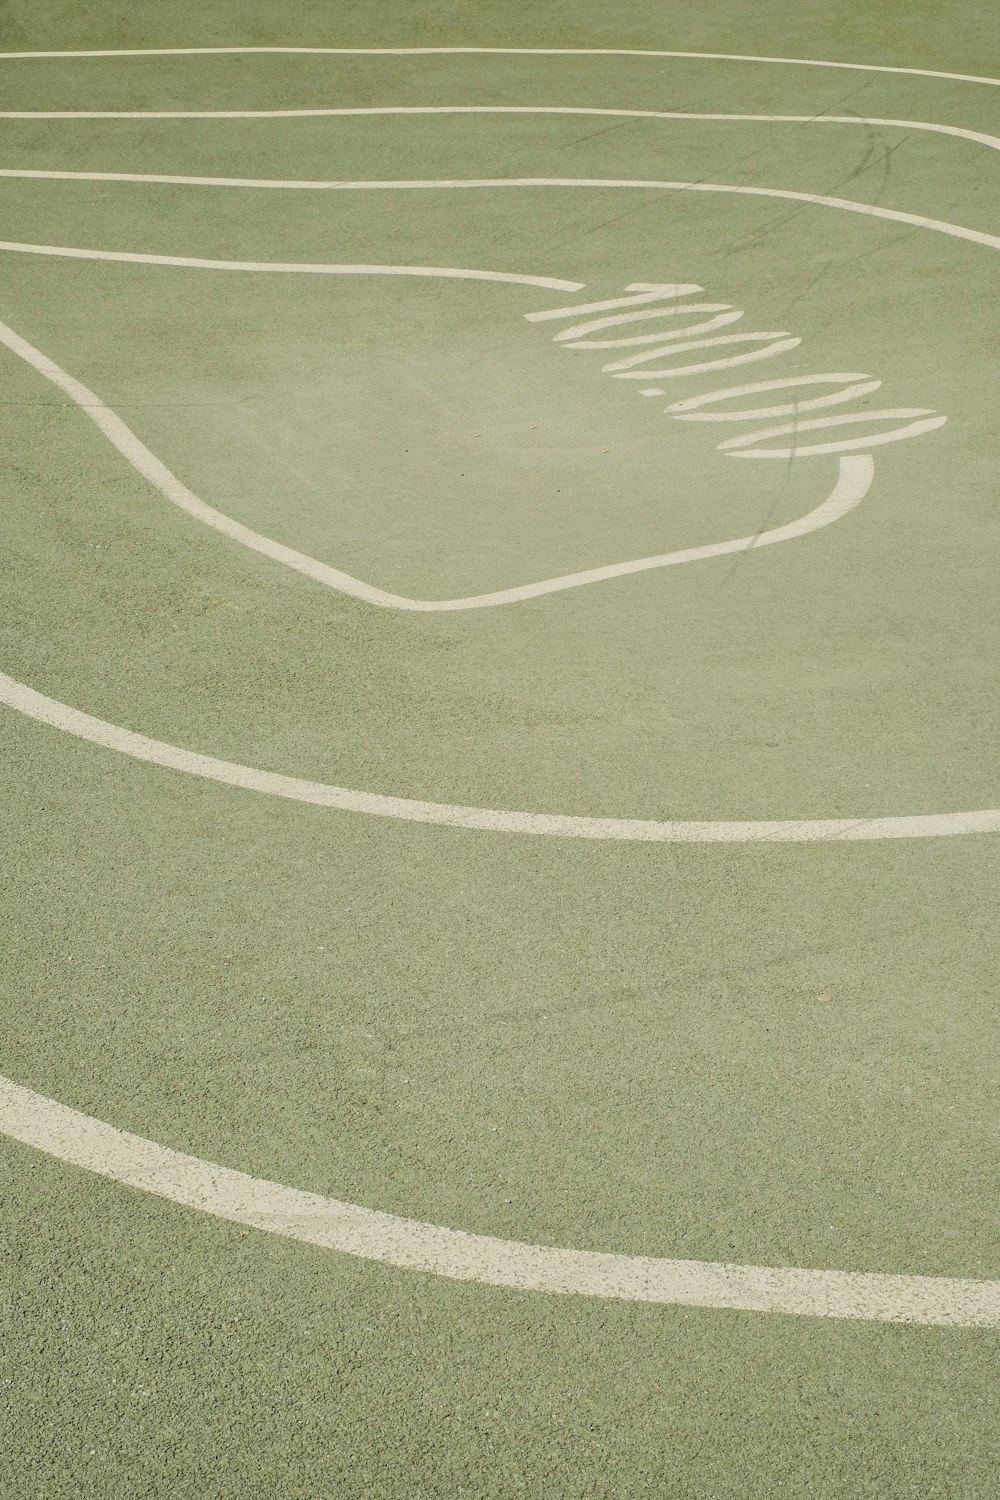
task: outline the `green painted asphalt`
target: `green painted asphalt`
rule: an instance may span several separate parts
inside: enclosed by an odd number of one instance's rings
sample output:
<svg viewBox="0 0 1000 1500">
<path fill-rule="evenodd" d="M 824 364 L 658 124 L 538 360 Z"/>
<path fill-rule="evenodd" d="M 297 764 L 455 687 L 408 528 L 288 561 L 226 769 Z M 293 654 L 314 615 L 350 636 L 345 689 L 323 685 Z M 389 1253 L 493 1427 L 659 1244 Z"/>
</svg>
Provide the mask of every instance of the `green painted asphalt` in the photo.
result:
<svg viewBox="0 0 1000 1500">
<path fill-rule="evenodd" d="M 670 398 L 799 373 L 867 371 L 884 383 L 867 407 L 928 407 L 949 417 L 941 431 L 874 450 L 875 484 L 857 510 L 827 529 L 762 552 L 638 575 L 500 609 L 421 617 L 369 608 L 250 553 L 169 506 L 49 382 L 0 350 L 3 670 L 58 700 L 171 743 L 269 770 L 403 796 L 524 810 L 644 818 L 859 818 L 997 806 L 996 250 L 899 223 L 772 199 L 612 187 L 325 193 L 0 179 L 3 239 L 192 257 L 479 267 L 586 283 L 579 295 L 501 284 L 248 274 L 2 254 L 2 319 L 102 397 L 195 493 L 246 525 L 382 587 L 430 598 L 481 591 L 783 525 L 818 505 L 837 480 L 837 457 L 750 463 L 715 451 L 738 426 L 672 422 L 658 400 L 600 373 L 601 351 L 566 352 L 525 312 L 618 296 L 628 282 L 692 282 L 802 346 L 762 364 L 663 382 Z M 420 1220 L 536 1244 L 738 1263 L 989 1278 L 997 1276 L 996 837 L 780 847 L 591 844 L 394 823 L 274 800 L 140 764 L 2 710 L 5 938 L 0 953 L 0 1073 L 80 1110 L 212 1162 Z M 997 1334 L 545 1297 L 399 1272 L 215 1221 L 0 1141 L 0 1495 L 7 1497 L 629 1497 L 987 1500 L 997 1492 Z M 251 122 L 2 121 L 2 167 L 280 178 L 618 178 L 742 183 L 832 195 L 998 234 L 997 153 L 978 144 L 889 127 L 446 116 Z M 2 109 L 233 109 L 477 103 L 858 116 L 929 121 L 997 134 L 1000 90 L 948 81 L 768 65 L 616 58 L 257 58 L 1 61 Z M 858 61 L 1000 76 L 995 20 L 983 3 L 636 6 L 319 5 L 234 6 L 0 5 L 0 49 L 225 45 L 474 45 L 668 48 Z"/>
</svg>

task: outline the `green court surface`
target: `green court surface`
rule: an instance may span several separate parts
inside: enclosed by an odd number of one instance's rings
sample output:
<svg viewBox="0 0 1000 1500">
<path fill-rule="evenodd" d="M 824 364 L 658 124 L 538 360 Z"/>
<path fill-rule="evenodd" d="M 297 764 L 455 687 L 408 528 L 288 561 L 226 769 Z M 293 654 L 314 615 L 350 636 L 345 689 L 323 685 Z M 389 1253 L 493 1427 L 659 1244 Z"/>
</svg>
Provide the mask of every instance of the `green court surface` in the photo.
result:
<svg viewBox="0 0 1000 1500">
<path fill-rule="evenodd" d="M 168 0 L 157 6 L 0 3 L 0 418 L 4 935 L 0 955 L 0 1497 L 201 1497 L 229 1500 L 676 1500 L 990 1500 L 1000 1492 L 997 1007 L 998 673 L 996 356 L 1000 341 L 1000 63 L 996 15 L 985 0 L 508 4 Z"/>
</svg>

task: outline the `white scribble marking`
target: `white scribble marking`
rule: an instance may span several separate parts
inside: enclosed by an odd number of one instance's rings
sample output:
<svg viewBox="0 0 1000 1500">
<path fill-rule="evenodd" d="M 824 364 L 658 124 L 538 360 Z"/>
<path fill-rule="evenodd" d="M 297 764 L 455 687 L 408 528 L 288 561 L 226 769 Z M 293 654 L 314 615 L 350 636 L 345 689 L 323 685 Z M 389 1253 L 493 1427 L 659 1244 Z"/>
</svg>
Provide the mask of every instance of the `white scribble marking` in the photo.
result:
<svg viewBox="0 0 1000 1500">
<path fill-rule="evenodd" d="M 1000 1282 L 747 1266 L 568 1251 L 468 1235 L 261 1181 L 130 1135 L 5 1080 L 0 1080 L 0 1130 L 54 1156 L 213 1215 L 390 1264 L 468 1280 L 546 1291 L 695 1305 L 971 1327 L 1000 1327 Z M 616 833 L 575 830 L 578 837 L 770 838 L 866 838 L 930 836 L 1000 830 L 1000 811 L 995 810 L 849 822 L 761 824 L 634 824 Z M 0 675 L 0 698 L 29 716 L 145 760 L 288 796 L 291 779 L 272 777 L 269 788 L 253 782 L 270 776 L 175 749 L 85 715 Z M 422 817 L 421 807 L 441 815 L 443 805 L 408 803 L 408 815 L 361 803 L 393 800 L 313 786 L 346 800 L 325 803 L 383 815 Z M 1000 249 L 998 237 L 889 211 L 884 214 Z M 457 827 L 502 828 L 504 815 L 481 809 L 450 809 L 494 822 L 458 820 Z M 867 469 L 870 484 L 872 460 L 867 456 L 839 460 L 842 481 Z M 241 51 L 336 51 L 341 49 L 217 49 L 160 49 L 151 55 Z M 863 65 L 807 60 L 727 57 L 732 60 L 855 68 Z M 875 68 L 869 71 L 910 73 L 995 84 L 999 81 L 915 69 Z M 651 54 L 596 48 L 594 55 L 703 57 L 724 55 L 677 53 Z M 520 49 L 342 49 L 377 53 L 516 50 Z M 6 54 L 1 56 L 136 56 L 143 52 Z M 831 199 L 812 199 L 862 212 L 880 211 Z M 565 825 L 518 830 L 567 834 Z M 568 49 L 537 49 L 547 55 L 566 55 Z M 93 254 L 46 247 L 48 253 Z M 76 383 L 53 367 L 65 387 Z M 185 264 L 178 258 L 158 257 L 160 263 Z M 725 394 L 751 393 L 745 386 Z M 642 394 L 663 395 L 658 387 Z"/>
<path fill-rule="evenodd" d="M 376 606 L 418 612 L 450 612 L 503 606 L 639 573 L 756 549 L 806 535 L 839 519 L 858 504 L 870 488 L 873 472 L 870 458 L 852 469 L 841 464 L 837 483 L 823 503 L 791 523 L 743 537 L 626 560 L 475 595 L 439 600 L 418 599 L 386 591 L 256 532 L 206 503 L 182 482 L 97 395 L 8 326 L 0 323 L 0 341 L 69 397 L 134 468 L 168 501 L 221 534 L 330 588 Z M 301 268 L 336 275 L 393 275 L 517 283 L 578 292 L 583 284 L 543 278 L 451 268 L 329 265 Z M 234 263 L 198 263 L 231 271 Z M 237 265 L 239 269 L 260 270 L 259 264 Z"/>
<path fill-rule="evenodd" d="M 678 400 L 666 409 L 669 414 L 679 420 L 706 422 L 753 420 L 784 416 L 835 405 L 861 398 L 879 389 L 882 382 L 862 374 L 822 373 L 746 384 Z M 756 408 L 721 412 L 706 412 L 701 408 L 728 399 L 818 384 L 834 384 L 853 381 L 842 390 L 831 392 L 823 396 Z M 665 394 L 662 390 L 644 390 L 641 394 L 648 396 Z"/>
<path fill-rule="evenodd" d="M 601 370 L 619 380 L 646 380 L 651 375 L 669 379 L 746 364 L 785 353 L 801 344 L 801 339 L 780 332 L 727 334 L 709 338 L 693 337 L 742 319 L 743 311 L 721 303 L 685 303 L 680 306 L 643 308 L 590 320 L 555 333 L 553 341 L 571 352 L 642 346 L 640 353 L 605 363 Z M 717 449 L 731 457 L 789 459 L 861 450 L 921 435 L 943 426 L 947 418 L 924 407 L 872 412 L 852 412 L 745 433 L 719 443 Z M 791 415 L 863 399 L 880 388 L 882 382 L 867 375 L 824 373 L 747 384 L 713 391 L 673 402 L 665 411 L 674 420 L 725 422 Z M 780 448 L 755 448 L 756 442 L 818 428 L 846 426 L 878 420 L 924 418 L 882 433 L 817 444 L 793 444 Z M 840 384 L 851 382 L 845 389 L 820 396 L 756 409 L 705 413 L 701 408 L 738 396 L 814 384 Z M 589 339 L 581 336 L 617 327 L 708 312 L 717 316 L 682 329 L 668 323 L 656 331 L 617 339 Z M 685 364 L 655 362 L 693 351 L 748 343 L 763 345 L 749 352 Z M 643 302 L 688 296 L 704 289 L 699 285 L 667 284 L 656 289 L 634 282 L 625 292 L 641 292 Z M 587 304 L 580 307 L 525 315 L 533 321 L 595 312 L 602 304 Z M 629 297 L 603 303 L 603 309 L 629 306 Z M 643 388 L 641 395 L 648 397 L 665 394 L 660 387 Z"/>
</svg>

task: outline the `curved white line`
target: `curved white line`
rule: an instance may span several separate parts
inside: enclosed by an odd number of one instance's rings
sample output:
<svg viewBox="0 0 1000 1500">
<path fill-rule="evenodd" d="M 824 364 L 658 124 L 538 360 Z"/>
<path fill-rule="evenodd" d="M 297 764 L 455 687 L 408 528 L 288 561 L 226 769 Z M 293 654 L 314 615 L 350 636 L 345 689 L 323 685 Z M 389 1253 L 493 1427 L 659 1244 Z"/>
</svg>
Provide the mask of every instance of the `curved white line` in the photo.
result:
<svg viewBox="0 0 1000 1500">
<path fill-rule="evenodd" d="M 28 245 L 20 242 L 0 242 L 0 250 L 67 257 L 225 270 L 303 274 L 391 276 L 479 281 L 529 286 L 562 291 L 580 291 L 587 283 L 562 279 L 477 269 L 374 264 L 249 262 L 208 260 L 62 247 Z"/>
<path fill-rule="evenodd" d="M 801 345 L 801 338 L 778 332 L 751 332 L 719 337 L 665 344 L 637 355 L 609 362 L 602 366 L 602 373 L 611 373 L 616 380 L 633 380 L 668 379 L 715 369 L 724 369 L 756 362 L 782 354 Z M 691 364 L 656 367 L 654 361 L 695 350 L 756 343 L 770 341 L 762 348 L 739 354 Z M 654 368 L 633 368 L 650 365 Z"/>
<path fill-rule="evenodd" d="M 802 66 L 926 77 L 996 86 L 1000 86 L 1000 78 L 926 69 L 835 61 L 751 55 L 667 50 L 598 48 L 550 48 L 454 47 L 342 48 L 282 46 L 119 49 L 52 51 L 15 51 L 0 53 L 0 60 L 65 59 L 254 54 L 267 55 L 281 54 L 349 56 L 430 56 L 456 54 L 465 55 L 524 55 L 553 57 L 612 56 L 720 61 Z"/>
<path fill-rule="evenodd" d="M 1000 151 L 1000 137 L 980 131 L 938 123 L 881 117 L 668 111 L 558 106 L 490 106 L 387 106 L 219 111 L 215 110 L 128 111 L 0 111 L 0 119 L 95 120 L 225 120 L 323 118 L 381 116 L 523 115 L 586 116 L 702 122 L 826 124 L 893 128 L 951 136 Z M 132 173 L 104 173 L 31 169 L 5 169 L 0 176 L 135 182 L 210 186 L 314 188 L 329 186 L 326 182 L 277 181 L 261 183 L 251 179 Z"/>
<path fill-rule="evenodd" d="M 559 836 L 664 841 L 714 841 L 850 839 L 921 837 L 1000 831 L 1000 809 L 884 818 L 775 821 L 667 821 L 594 818 L 512 812 L 395 798 L 281 776 L 190 752 L 132 733 L 61 704 L 4 675 L 0 679 L 0 700 L 36 719 L 136 758 L 238 786 L 311 803 L 373 814 L 477 829 Z M 40 248 L 45 253 L 172 264 L 192 264 L 223 268 L 257 269 L 254 263 L 212 262 L 18 245 L 18 249 Z M 726 187 L 721 190 L 817 201 L 939 228 L 936 223 L 878 208 L 773 189 Z M 950 224 L 945 231 L 1000 247 L 1000 240 Z M 701 190 L 719 190 L 717 185 L 691 184 Z"/>
<path fill-rule="evenodd" d="M 625 287 L 625 295 L 588 303 L 538 310 L 523 314 L 524 320 L 534 323 L 553 321 L 562 321 L 598 312 L 619 311 L 625 308 L 634 308 L 642 304 L 658 303 L 678 297 L 685 297 L 705 290 L 695 283 L 638 283 L 632 282 Z"/>
<path fill-rule="evenodd" d="M 330 191 L 403 191 L 547 188 L 612 189 L 706 192 L 769 198 L 828 207 L 916 227 L 1000 250 L 1000 237 L 949 222 L 873 204 L 799 191 L 757 186 L 669 180 L 533 177 L 529 178 L 342 181 L 314 183 L 307 186 Z M 0 241 L 0 250 L 68 257 L 209 269 L 309 273 L 341 273 L 344 268 L 320 263 L 286 263 L 237 261 L 42 245 L 19 242 Z M 228 185 L 274 188 L 285 184 L 265 180 L 247 180 L 240 182 L 234 179 Z M 498 273 L 481 273 L 482 279 L 505 279 Z M 427 274 L 426 268 L 414 268 L 412 274 Z M 568 283 L 554 283 L 563 289 Z M 215 184 L 227 185 L 221 178 Z"/>
<path fill-rule="evenodd" d="M 407 1270 L 521 1290 L 641 1302 L 937 1326 L 992 1328 L 1000 1326 L 1000 1281 L 728 1264 L 562 1249 L 495 1238 L 431 1225 L 264 1180 L 176 1151 L 104 1123 L 0 1077 L 0 1131 L 59 1160 L 207 1214 L 309 1244 Z"/>
<path fill-rule="evenodd" d="M 873 393 L 880 388 L 881 382 L 864 374 L 840 372 L 793 376 L 774 380 L 756 382 L 709 392 L 677 401 L 664 409 L 675 420 L 713 423 L 752 420 L 788 415 L 846 403 Z M 821 384 L 835 384 L 855 381 L 827 395 L 774 406 L 721 412 L 704 412 L 703 407 L 736 397 Z"/>
<path fill-rule="evenodd" d="M 382 590 L 252 530 L 204 502 L 185 486 L 98 396 L 5 324 L 0 323 L 0 342 L 66 394 L 138 472 L 168 501 L 214 530 L 326 586 L 376 606 L 423 612 L 443 612 L 500 606 L 653 569 L 682 564 L 781 542 L 816 531 L 845 515 L 863 499 L 871 485 L 874 472 L 873 460 L 861 455 L 841 461 L 837 482 L 829 496 L 816 509 L 788 524 L 756 535 L 615 563 L 479 595 L 441 600 L 419 600 Z M 511 276 L 505 273 L 467 272 L 420 268 L 419 275 L 538 282 L 543 279 Z M 415 268 L 380 267 L 380 274 L 417 274 Z M 367 274 L 368 267 L 336 267 L 340 274 Z M 581 290 L 580 282 L 557 283 L 565 290 Z"/>
<path fill-rule="evenodd" d="M 551 1292 L 799 1314 L 970 1327 L 1000 1327 L 1000 1282 L 730 1265 L 556 1250 L 446 1230 L 309 1194 L 218 1167 L 117 1130 L 5 1080 L 0 1080 L 0 1128 L 19 1140 L 79 1166 L 214 1215 L 394 1265 L 465 1280 Z M 4 701 L 38 719 L 144 758 L 171 764 L 150 751 L 188 756 L 68 709 L 3 676 L 0 687 Z M 784 837 L 788 828 L 824 828 L 826 837 L 911 836 L 919 832 L 997 831 L 1000 813 L 990 812 L 880 821 L 897 827 L 894 833 L 867 834 L 844 824 L 699 825 L 713 830 L 756 827 L 758 837 Z M 1000 81 L 910 69 L 868 68 L 991 83 Z M 162 49 L 169 55 L 208 51 L 294 51 L 321 49 Z M 812 66 L 861 67 L 799 60 L 725 57 L 729 60 L 789 62 Z M 512 51 L 518 49 L 368 49 L 376 51 Z M 2 54 L 8 56 L 144 55 L 123 52 L 80 54 Z M 216 768 L 227 764 L 191 757 Z M 716 54 L 657 54 L 712 57 Z"/>
<path fill-rule="evenodd" d="M 97 120 L 214 120 L 281 119 L 416 115 L 430 116 L 475 115 L 586 116 L 725 123 L 771 123 L 824 124 L 890 128 L 946 135 L 1000 151 L 1000 137 L 984 132 L 940 123 L 880 117 L 635 110 L 595 107 L 537 106 L 382 106 L 269 110 L 209 111 L 0 111 L 0 119 Z M 326 181 L 266 180 L 161 174 L 70 171 L 35 169 L 3 169 L 0 176 L 68 180 L 122 181 L 177 185 L 322 189 L 334 185 Z"/>
<path fill-rule="evenodd" d="M 520 812 L 432 802 L 366 792 L 274 773 L 194 752 L 141 735 L 58 702 L 0 672 L 0 701 L 33 719 L 90 742 L 144 762 L 254 792 L 345 811 L 479 831 L 636 842 L 770 842 L 857 841 L 1000 832 L 1000 809 L 905 816 L 778 821 L 665 821 Z"/>
<path fill-rule="evenodd" d="M 947 416 L 932 413 L 930 409 L 888 409 L 854 414 L 846 413 L 831 417 L 792 422 L 748 433 L 742 433 L 717 445 L 718 450 L 731 457 L 746 458 L 789 458 L 843 453 L 897 442 L 938 429 L 946 423 Z M 800 445 L 796 440 L 792 446 L 778 449 L 750 447 L 755 444 L 776 436 L 791 436 L 795 439 L 804 431 L 885 420 L 904 420 L 911 417 L 925 418 L 882 433 L 811 445 Z"/>
<path fill-rule="evenodd" d="M 732 304 L 704 303 L 670 308 L 654 308 L 593 320 L 562 329 L 553 336 L 553 341 L 561 346 L 576 349 L 613 349 L 663 343 L 670 338 L 688 339 L 740 321 L 746 314 L 743 310 L 734 308 Z M 585 337 L 589 333 L 638 323 L 690 315 L 705 312 L 714 313 L 718 315 L 678 330 L 671 324 L 650 333 L 640 333 L 621 338 L 597 339 Z"/>
</svg>

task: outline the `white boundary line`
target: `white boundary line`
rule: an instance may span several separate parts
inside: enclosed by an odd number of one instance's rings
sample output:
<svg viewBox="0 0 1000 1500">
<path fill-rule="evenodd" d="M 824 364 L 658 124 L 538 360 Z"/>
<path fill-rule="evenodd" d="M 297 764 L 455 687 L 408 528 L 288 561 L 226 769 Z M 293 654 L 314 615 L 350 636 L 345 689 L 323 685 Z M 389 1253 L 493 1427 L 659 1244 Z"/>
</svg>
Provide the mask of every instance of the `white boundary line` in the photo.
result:
<svg viewBox="0 0 1000 1500">
<path fill-rule="evenodd" d="M 459 611 L 510 604 L 631 574 L 751 550 L 809 534 L 843 517 L 865 497 L 874 478 L 874 464 L 869 454 L 840 459 L 838 480 L 827 498 L 808 514 L 780 527 L 745 537 L 602 566 L 489 593 L 439 601 L 415 599 L 387 592 L 256 532 L 207 504 L 186 487 L 100 398 L 9 327 L 0 322 L 0 342 L 69 396 L 131 465 L 168 501 L 223 535 L 330 588 L 376 606 L 422 612 Z M 505 273 L 461 272 L 450 269 L 379 267 L 379 274 L 421 275 L 539 283 L 542 278 L 519 278 Z M 336 267 L 340 274 L 368 274 L 372 267 Z M 581 291 L 583 283 L 556 283 L 559 290 Z"/>
<path fill-rule="evenodd" d="M 1000 831 L 1000 809 L 855 819 L 702 821 L 605 818 L 498 810 L 386 796 L 282 775 L 206 756 L 145 737 L 62 704 L 0 673 L 0 702 L 54 727 L 144 761 L 251 790 L 344 810 L 485 831 L 633 841 L 714 842 L 852 840 L 948 836 Z M 628 183 L 618 185 L 731 192 L 817 203 L 909 223 L 1000 249 L 1000 237 L 871 205 L 777 189 L 697 183 Z M 300 268 L 268 263 L 245 263 L 1 243 L 0 247 L 43 254 L 220 269 L 284 270 Z M 551 180 L 497 181 L 398 184 L 405 187 L 549 185 Z M 604 180 L 554 179 L 550 185 L 607 186 Z M 301 269 L 329 271 L 330 267 L 306 267 Z"/>
<path fill-rule="evenodd" d="M 518 115 L 531 116 L 580 116 L 719 123 L 757 123 L 820 124 L 892 128 L 951 136 L 1000 151 L 1000 137 L 976 130 L 930 122 L 877 117 L 822 115 L 789 115 L 737 113 L 702 113 L 605 108 L 599 107 L 461 105 L 457 106 L 397 106 L 215 111 L 196 110 L 142 111 L 0 111 L 0 120 L 240 120 L 340 118 L 394 116 Z M 187 185 L 321 188 L 332 186 L 331 182 L 278 181 L 151 174 L 5 169 L 0 176 L 183 184 Z"/>
<path fill-rule="evenodd" d="M 228 47 L 121 49 L 51 51 L 17 51 L 0 53 L 0 60 L 67 59 L 247 55 L 388 56 L 488 55 L 564 57 L 627 57 L 657 59 L 698 60 L 812 67 L 932 78 L 1000 87 L 1000 78 L 908 67 L 768 56 L 668 50 L 597 48 L 547 48 L 463 47 L 330 48 L 320 47 L 236 46 Z"/>
<path fill-rule="evenodd" d="M 1000 1328 L 1000 1281 L 743 1265 L 570 1250 L 505 1240 L 431 1225 L 264 1180 L 190 1156 L 118 1129 L 0 1077 L 0 1131 L 59 1160 L 207 1214 L 302 1242 L 410 1271 L 519 1290 L 641 1302 L 923 1325 L 980 1328 Z"/>
<path fill-rule="evenodd" d="M 249 1177 L 127 1134 L 5 1080 L 0 1080 L 0 1129 L 35 1148 L 115 1180 L 226 1219 L 403 1268 L 505 1287 L 629 1300 L 943 1326 L 1000 1327 L 1000 1282 L 733 1265 L 553 1249 L 443 1229 Z M 233 785 L 266 775 L 174 749 L 70 709 L 0 676 L 1 700 L 41 721 L 156 763 L 194 770 L 178 760 L 197 761 Z M 894 833 L 870 834 L 871 824 L 708 824 L 714 838 L 722 828 L 771 828 L 773 837 L 791 836 L 785 830 L 826 827 L 825 837 L 913 836 L 919 832 L 998 831 L 1000 811 L 878 821 L 897 826 Z M 370 804 L 356 809 L 386 814 L 391 799 L 314 786 L 316 791 Z M 504 826 L 480 820 L 526 816 L 484 813 L 483 809 L 449 809 L 474 815 L 459 826 Z M 549 825 L 575 822 L 577 836 L 608 836 L 585 830 L 614 820 L 548 820 Z M 270 776 L 274 793 L 290 795 L 282 786 L 310 786 Z M 697 824 L 642 824 L 634 827 L 695 830 Z M 409 816 L 419 816 L 418 808 L 444 812 L 442 805 L 409 803 Z M 565 826 L 519 830 L 569 833 Z M 871 69 L 919 73 L 927 70 Z M 186 55 L 203 49 L 177 49 Z"/>
<path fill-rule="evenodd" d="M 223 533 L 319 581 L 376 605 L 426 611 L 456 610 L 504 605 L 629 574 L 751 548 L 810 532 L 843 514 L 864 495 L 860 470 L 853 474 L 854 501 L 847 501 L 848 474 L 844 467 L 832 496 L 806 518 L 767 534 L 615 564 L 465 598 L 440 601 L 414 600 L 376 588 L 247 529 L 204 503 L 177 479 L 96 396 L 9 328 L 3 328 L 2 341 L 69 394 L 122 452 L 167 498 Z M 905 224 L 1000 249 L 1000 237 L 958 225 L 875 205 L 791 190 L 743 185 L 640 179 L 532 178 L 337 182 L 323 185 L 333 190 L 408 190 L 522 188 L 599 188 L 702 192 L 773 198 L 835 208 Z M 0 241 L 0 251 L 200 269 L 265 273 L 431 275 L 542 285 L 544 280 L 505 273 L 419 267 L 355 267 L 336 264 L 248 262 Z M 558 289 L 579 290 L 580 283 L 548 281 Z"/>
<path fill-rule="evenodd" d="M 479 831 L 632 842 L 738 843 L 765 842 L 864 841 L 1000 832 L 1000 809 L 904 816 L 777 821 L 692 821 L 630 819 L 523 812 L 425 801 L 362 791 L 270 772 L 187 750 L 134 732 L 58 702 L 0 672 L 0 702 L 29 717 L 81 739 L 147 763 L 255 792 L 342 811 Z"/>
<path fill-rule="evenodd" d="M 0 325 L 0 340 L 68 394 L 102 430 L 112 443 L 166 498 L 215 529 L 321 583 L 378 606 L 429 612 L 452 611 L 505 605 L 648 570 L 746 550 L 810 533 L 847 513 L 864 495 L 872 480 L 857 464 L 841 465 L 839 482 L 826 501 L 805 517 L 767 533 L 594 568 L 510 588 L 451 600 L 417 600 L 384 591 L 254 532 L 206 504 L 184 486 L 94 394 L 5 325 Z M 524 188 L 627 188 L 718 193 L 777 198 L 840 209 L 907 224 L 1000 249 L 1000 238 L 953 224 L 878 206 L 798 191 L 743 185 L 621 179 L 504 179 L 332 182 L 321 186 L 339 190 L 398 190 Z M 542 284 L 542 279 L 503 273 L 417 267 L 359 267 L 334 264 L 244 262 L 0 241 L 0 251 L 214 270 L 280 273 L 417 275 Z M 579 290 L 581 284 L 549 282 L 560 289 Z M 245 183 L 263 187 L 287 185 L 273 182 Z"/>
<path fill-rule="evenodd" d="M 480 281 L 520 285 L 570 292 L 582 290 L 586 284 L 577 281 L 515 273 L 474 269 L 418 266 L 388 266 L 381 264 L 246 262 L 214 260 L 35 245 L 18 242 L 0 242 L 0 251 L 20 252 L 68 257 L 219 270 L 304 274 L 392 276 Z M 47 357 L 33 350 L 43 362 Z"/>
<path fill-rule="evenodd" d="M 591 189 L 624 189 L 713 193 L 769 198 L 832 208 L 923 229 L 1000 250 L 1000 236 L 924 216 L 873 204 L 801 191 L 751 185 L 652 179 L 527 177 L 523 178 L 334 181 L 307 185 L 327 191 L 405 191 L 562 188 Z M 328 273 L 341 269 L 317 263 L 248 262 L 43 245 L 0 240 L 0 251 L 207 269 L 267 272 Z M 213 184 L 269 188 L 302 185 L 294 180 L 286 183 L 261 179 L 216 179 Z M 500 279 L 500 273 L 482 273 L 484 279 Z"/>
</svg>

